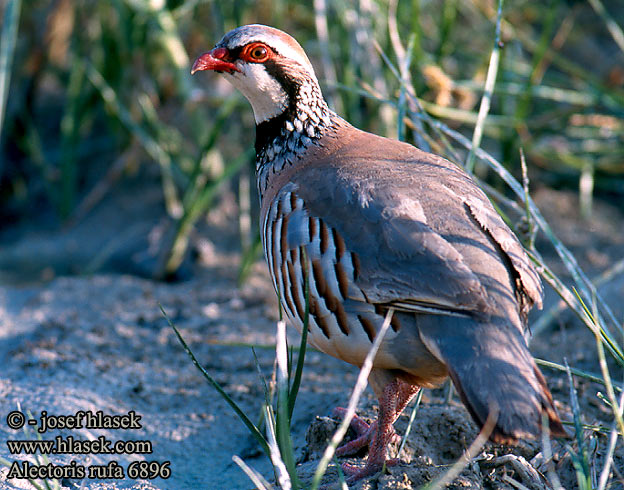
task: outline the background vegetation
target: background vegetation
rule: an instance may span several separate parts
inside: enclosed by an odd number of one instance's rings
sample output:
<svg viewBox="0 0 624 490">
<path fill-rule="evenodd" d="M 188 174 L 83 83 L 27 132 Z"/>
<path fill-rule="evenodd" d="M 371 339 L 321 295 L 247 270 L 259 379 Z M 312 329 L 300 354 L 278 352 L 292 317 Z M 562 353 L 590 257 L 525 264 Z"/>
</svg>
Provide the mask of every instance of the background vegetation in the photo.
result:
<svg viewBox="0 0 624 490">
<path fill-rule="evenodd" d="M 108 2 L 63 0 L 3 0 L 0 57 L 0 235 L 18 224 L 37 223 L 52 227 L 69 226 L 85 218 L 93 207 L 117 186 L 143 170 L 156 174 L 173 231 L 161 239 L 159 259 L 150 271 L 155 278 L 173 277 L 187 252 L 189 235 L 226 187 L 236 191 L 239 237 L 242 258 L 241 275 L 258 254 L 253 167 L 253 117 L 246 101 L 214 75 L 189 76 L 192 59 L 215 44 L 227 30 L 254 21 L 279 27 L 297 37 L 312 60 L 331 105 L 356 126 L 417 144 L 472 168 L 502 211 L 510 212 L 510 222 L 532 248 L 534 231 L 540 228 L 559 254 L 575 284 L 578 296 L 555 275 L 533 250 L 544 277 L 594 334 L 615 427 L 624 427 L 607 365 L 624 366 L 620 336 L 623 327 L 600 298 L 524 193 L 521 161 L 525 156 L 531 188 L 572 189 L 579 194 L 580 213 L 591 223 L 593 202 L 597 199 L 624 206 L 624 3 L 615 0 L 508 2 L 497 19 L 497 3 L 490 0 L 411 0 L 289 1 L 113 0 Z M 580 480 L 592 487 L 580 436 L 577 448 Z"/>
<path fill-rule="evenodd" d="M 210 48 L 227 30 L 250 21 L 278 26 L 296 36 L 317 66 L 327 97 L 339 112 L 358 127 L 395 137 L 402 137 L 451 156 L 441 141 L 421 130 L 401 134 L 396 111 L 402 85 L 385 58 L 396 65 L 411 41 L 410 68 L 402 71 L 426 112 L 470 136 L 475 126 L 494 39 L 496 4 L 489 0 L 459 1 L 287 1 L 116 0 L 109 2 L 58 0 L 4 0 L 0 57 L 0 122 L 0 222 L 8 223 L 43 214 L 48 222 L 64 223 L 81 217 L 118 182 L 141 166 L 158 166 L 169 215 L 177 222 L 177 231 L 163 247 L 170 251 L 154 272 L 156 276 L 171 274 L 179 265 L 192 224 L 211 206 L 218 185 L 226 181 L 243 191 L 243 219 L 248 221 L 247 202 L 254 206 L 250 153 L 244 151 L 253 145 L 253 121 L 247 103 L 215 77 L 189 77 L 189 66 L 196 55 Z M 589 217 L 593 196 L 620 201 L 624 195 L 624 37 L 621 30 L 624 8 L 620 2 L 583 1 L 513 2 L 504 7 L 500 38 L 500 61 L 489 116 L 483 123 L 484 147 L 493 152 L 514 175 L 520 176 L 520 146 L 524 151 L 534 184 L 579 189 L 583 211 Z M 454 156 L 463 162 L 466 155 L 458 149 Z M 243 249 L 254 241 L 244 235 Z M 255 228 L 244 225 L 246 236 Z"/>
</svg>

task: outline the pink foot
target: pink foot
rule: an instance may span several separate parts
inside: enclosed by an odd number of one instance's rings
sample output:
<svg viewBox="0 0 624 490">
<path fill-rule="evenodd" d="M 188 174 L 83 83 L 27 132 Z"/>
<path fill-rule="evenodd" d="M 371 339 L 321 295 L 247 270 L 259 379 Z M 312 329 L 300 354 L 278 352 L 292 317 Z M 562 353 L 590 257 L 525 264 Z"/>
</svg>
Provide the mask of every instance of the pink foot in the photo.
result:
<svg viewBox="0 0 624 490">
<path fill-rule="evenodd" d="M 377 429 L 377 420 L 369 424 L 362 418 L 356 414 L 352 419 L 350 423 L 350 428 L 356 433 L 356 439 L 341 445 L 336 450 L 337 457 L 347 456 L 355 454 L 363 448 L 369 446 L 370 442 L 375 434 Z M 332 413 L 332 417 L 338 417 L 343 418 L 347 410 L 341 407 L 336 407 Z M 390 442 L 396 443 L 400 442 L 400 436 L 391 428 Z"/>
<path fill-rule="evenodd" d="M 343 472 L 348 475 L 347 484 L 351 484 L 374 475 L 381 471 L 385 465 L 390 466 L 396 465 L 399 461 L 398 459 L 387 459 L 387 447 L 390 442 L 401 440 L 392 426 L 409 401 L 417 392 L 419 388 L 396 378 L 386 383 L 387 376 L 381 370 L 381 379 L 385 384 L 379 384 L 380 379 L 375 377 L 373 372 L 369 378 L 376 382 L 372 383 L 379 400 L 379 414 L 377 420 L 370 425 L 358 416 L 354 417 L 350 425 L 356 433 L 356 439 L 339 447 L 336 451 L 337 456 L 349 455 L 368 445 L 368 455 L 364 467 L 359 467 L 348 464 L 342 464 Z M 346 410 L 342 408 L 338 408 L 333 411 L 334 416 L 344 417 Z"/>
</svg>

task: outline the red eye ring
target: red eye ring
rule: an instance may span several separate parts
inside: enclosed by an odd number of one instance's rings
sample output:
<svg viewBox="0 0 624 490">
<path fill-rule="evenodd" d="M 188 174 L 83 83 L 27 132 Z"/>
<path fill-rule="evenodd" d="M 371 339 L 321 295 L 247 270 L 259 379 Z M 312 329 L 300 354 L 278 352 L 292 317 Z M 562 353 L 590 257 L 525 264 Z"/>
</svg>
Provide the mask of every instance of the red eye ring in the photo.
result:
<svg viewBox="0 0 624 490">
<path fill-rule="evenodd" d="M 244 49 L 241 57 L 247 61 L 251 62 L 260 63 L 267 61 L 271 56 L 272 52 L 268 46 L 259 42 L 255 42 L 257 43 L 252 43 L 246 46 Z"/>
</svg>

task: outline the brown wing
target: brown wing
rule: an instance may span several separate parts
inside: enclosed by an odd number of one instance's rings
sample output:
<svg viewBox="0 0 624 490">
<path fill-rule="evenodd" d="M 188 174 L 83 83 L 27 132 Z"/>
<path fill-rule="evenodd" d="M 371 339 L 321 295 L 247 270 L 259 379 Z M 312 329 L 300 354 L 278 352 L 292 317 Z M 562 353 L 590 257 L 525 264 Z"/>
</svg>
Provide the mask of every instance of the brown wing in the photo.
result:
<svg viewBox="0 0 624 490">
<path fill-rule="evenodd" d="M 541 283 L 520 243 L 498 215 L 485 195 L 462 170 L 444 159 L 422 152 L 409 145 L 353 130 L 350 142 L 340 141 L 327 143 L 314 158 L 316 162 L 286 177 L 289 182 L 287 189 L 301 199 L 306 210 L 301 219 L 313 217 L 322 221 L 327 228 L 340 236 L 348 251 L 357 257 L 359 268 L 356 283 L 368 301 L 415 311 L 429 310 L 447 314 L 478 311 L 487 312 L 492 305 L 492 291 L 502 298 L 495 307 L 517 308 L 516 296 L 522 297 L 528 307 L 541 301 Z M 290 225 L 294 230 L 303 225 L 294 218 Z M 303 245 L 294 241 L 291 246 Z"/>
</svg>

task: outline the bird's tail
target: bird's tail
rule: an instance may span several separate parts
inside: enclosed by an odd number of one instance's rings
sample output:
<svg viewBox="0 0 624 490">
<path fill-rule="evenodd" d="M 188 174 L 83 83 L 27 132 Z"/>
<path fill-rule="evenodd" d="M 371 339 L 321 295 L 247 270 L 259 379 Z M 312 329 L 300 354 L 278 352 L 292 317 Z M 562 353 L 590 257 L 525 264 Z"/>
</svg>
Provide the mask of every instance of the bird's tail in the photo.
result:
<svg viewBox="0 0 624 490">
<path fill-rule="evenodd" d="M 430 350 L 446 364 L 451 378 L 462 400 L 479 426 L 484 426 L 491 411 L 497 411 L 496 424 L 490 435 L 492 442 L 509 444 L 521 438 L 535 438 L 542 434 L 542 415 L 546 415 L 552 436 L 567 437 L 555 407 L 544 377 L 535 363 L 519 330 L 505 323 L 482 323 L 473 319 L 432 316 L 423 317 L 418 323 L 421 337 Z"/>
</svg>

